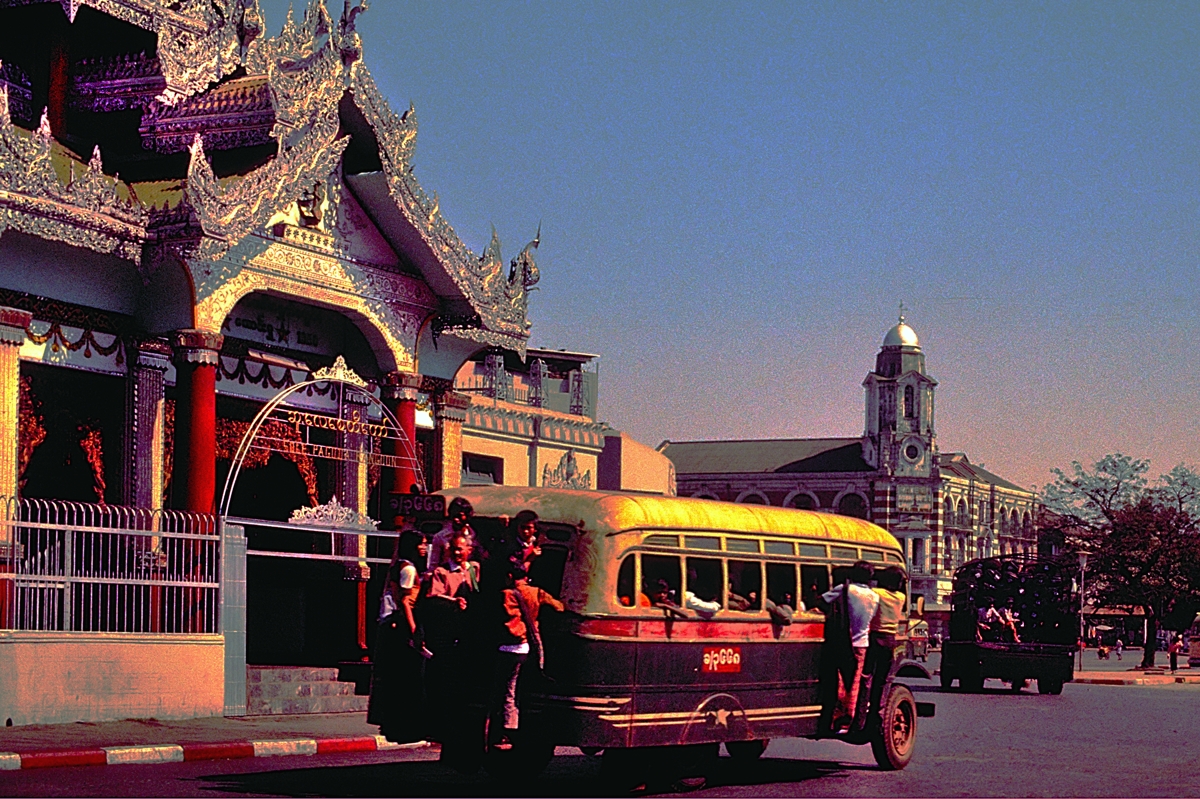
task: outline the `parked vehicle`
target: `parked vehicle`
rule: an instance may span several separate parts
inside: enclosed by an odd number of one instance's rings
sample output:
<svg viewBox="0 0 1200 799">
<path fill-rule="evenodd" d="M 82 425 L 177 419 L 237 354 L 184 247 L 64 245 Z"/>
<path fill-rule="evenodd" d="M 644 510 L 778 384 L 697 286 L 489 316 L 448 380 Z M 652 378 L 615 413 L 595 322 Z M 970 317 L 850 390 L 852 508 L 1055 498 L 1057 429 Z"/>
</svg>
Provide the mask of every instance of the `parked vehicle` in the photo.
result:
<svg viewBox="0 0 1200 799">
<path fill-rule="evenodd" d="M 1039 694 L 1060 694 L 1065 683 L 1073 680 L 1073 657 L 1076 650 L 1079 598 L 1071 580 L 1075 569 L 1071 563 L 1030 559 L 1018 556 L 1005 556 L 969 561 L 955 572 L 949 638 L 943 644 L 940 678 L 943 689 L 948 691 L 956 680 L 961 691 L 980 692 L 986 679 L 997 678 L 1009 683 L 1014 692 L 1036 679 Z M 1016 623 L 1008 625 L 997 608 L 1008 608 Z"/>
<path fill-rule="evenodd" d="M 927 661 L 930 642 L 929 624 L 922 620 L 910 622 L 908 629 L 908 640 L 906 644 L 906 658 Z"/>
<path fill-rule="evenodd" d="M 543 613 L 544 670 L 531 669 L 522 688 L 518 746 L 502 757 L 519 757 L 525 776 L 544 767 L 557 745 L 577 746 L 626 767 L 631 761 L 661 770 L 663 759 L 685 750 L 715 753 L 722 743 L 734 758 L 757 759 L 772 737 L 816 737 L 822 708 L 817 695 L 825 616 L 814 608 L 817 600 L 858 559 L 903 568 L 903 551 L 890 533 L 867 521 L 829 514 L 692 499 L 586 491 L 490 486 L 446 490 L 446 496 L 468 498 L 476 512 L 471 525 L 480 532 L 528 508 L 540 516 L 541 554 L 530 569 L 530 581 L 563 601 L 565 612 Z M 883 725 L 855 743 L 869 743 L 882 769 L 903 769 L 913 755 L 918 717 L 934 715 L 932 703 L 918 703 L 911 690 L 895 677 L 928 675 L 921 665 L 903 659 L 902 642 L 881 702 Z"/>
</svg>

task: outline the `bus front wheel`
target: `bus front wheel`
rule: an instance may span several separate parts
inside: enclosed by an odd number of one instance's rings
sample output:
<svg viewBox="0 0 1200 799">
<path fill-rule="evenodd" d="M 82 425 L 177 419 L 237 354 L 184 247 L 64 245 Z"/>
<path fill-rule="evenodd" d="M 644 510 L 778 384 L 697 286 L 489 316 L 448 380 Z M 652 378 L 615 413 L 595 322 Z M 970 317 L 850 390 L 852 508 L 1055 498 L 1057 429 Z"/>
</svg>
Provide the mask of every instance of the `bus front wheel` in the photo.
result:
<svg viewBox="0 0 1200 799">
<path fill-rule="evenodd" d="M 906 686 L 894 685 L 889 692 L 881 716 L 881 723 L 875 731 L 871 740 L 872 749 L 877 765 L 884 770 L 899 770 L 905 768 L 913 756 L 917 727 L 917 713 L 915 700 L 912 693 Z"/>
<path fill-rule="evenodd" d="M 768 740 L 749 740 L 747 741 L 729 741 L 725 742 L 726 749 L 733 760 L 739 762 L 751 762 L 760 758 L 765 751 L 769 742 Z"/>
</svg>

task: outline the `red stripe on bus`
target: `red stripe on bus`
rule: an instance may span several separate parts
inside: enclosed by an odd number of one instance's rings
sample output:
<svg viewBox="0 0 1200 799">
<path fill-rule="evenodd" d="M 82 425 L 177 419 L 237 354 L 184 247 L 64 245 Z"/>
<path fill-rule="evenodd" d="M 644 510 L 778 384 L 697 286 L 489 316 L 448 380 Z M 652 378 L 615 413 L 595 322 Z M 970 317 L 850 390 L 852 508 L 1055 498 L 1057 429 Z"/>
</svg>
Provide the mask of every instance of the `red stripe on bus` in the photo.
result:
<svg viewBox="0 0 1200 799">
<path fill-rule="evenodd" d="M 766 622 L 737 622 L 693 620 L 679 621 L 620 619 L 590 619 L 582 622 L 577 629 L 580 635 L 603 637 L 636 638 L 655 640 L 684 638 L 694 640 L 733 641 L 767 641 L 818 642 L 824 638 L 824 624 L 820 622 L 800 623 L 781 628 Z"/>
</svg>

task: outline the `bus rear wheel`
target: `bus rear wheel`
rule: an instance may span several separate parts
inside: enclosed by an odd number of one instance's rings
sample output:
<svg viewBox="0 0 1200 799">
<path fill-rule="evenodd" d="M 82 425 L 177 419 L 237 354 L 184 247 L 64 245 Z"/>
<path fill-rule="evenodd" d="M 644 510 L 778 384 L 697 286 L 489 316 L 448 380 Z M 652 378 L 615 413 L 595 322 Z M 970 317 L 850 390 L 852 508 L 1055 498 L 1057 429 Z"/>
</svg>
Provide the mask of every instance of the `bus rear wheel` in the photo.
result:
<svg viewBox="0 0 1200 799">
<path fill-rule="evenodd" d="M 753 762 L 761 757 L 769 744 L 769 740 L 750 740 L 746 741 L 725 741 L 725 746 L 731 758 L 737 762 Z"/>
<path fill-rule="evenodd" d="M 917 727 L 917 712 L 915 700 L 912 693 L 906 686 L 894 685 L 887 695 L 881 716 L 881 723 L 872 736 L 871 741 L 872 751 L 878 766 L 884 770 L 899 770 L 905 768 L 912 759 L 915 744 Z"/>
<path fill-rule="evenodd" d="M 1041 694 L 1058 695 L 1062 693 L 1063 685 L 1064 681 L 1046 678 L 1041 678 L 1037 679 L 1038 691 Z"/>
</svg>

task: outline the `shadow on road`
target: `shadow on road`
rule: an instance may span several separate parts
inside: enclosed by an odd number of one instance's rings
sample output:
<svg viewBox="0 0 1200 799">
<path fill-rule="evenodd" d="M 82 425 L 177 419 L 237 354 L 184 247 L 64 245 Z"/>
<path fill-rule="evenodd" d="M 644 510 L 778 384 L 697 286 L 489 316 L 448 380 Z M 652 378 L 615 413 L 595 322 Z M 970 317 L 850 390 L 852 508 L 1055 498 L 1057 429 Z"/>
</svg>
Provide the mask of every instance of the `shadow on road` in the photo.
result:
<svg viewBox="0 0 1200 799">
<path fill-rule="evenodd" d="M 323 767 L 202 777 L 198 781 L 214 793 L 251 794 L 299 797 L 321 796 L 342 797 L 416 796 L 447 797 L 528 796 L 533 797 L 572 796 L 611 796 L 622 791 L 620 787 L 602 779 L 599 758 L 577 755 L 556 757 L 543 774 L 532 780 L 505 783 L 485 775 L 465 776 L 435 762 L 411 762 L 339 767 Z M 707 788 L 805 782 L 839 772 L 870 769 L 866 766 L 823 761 L 810 761 L 767 758 L 746 765 L 724 757 L 717 760 L 705 775 Z M 672 791 L 671 784 L 650 782 L 635 793 Z M 636 790 L 631 785 L 624 790 L 628 796 Z"/>
</svg>

